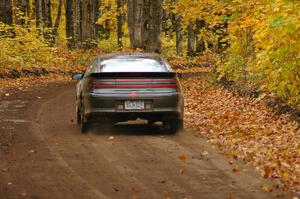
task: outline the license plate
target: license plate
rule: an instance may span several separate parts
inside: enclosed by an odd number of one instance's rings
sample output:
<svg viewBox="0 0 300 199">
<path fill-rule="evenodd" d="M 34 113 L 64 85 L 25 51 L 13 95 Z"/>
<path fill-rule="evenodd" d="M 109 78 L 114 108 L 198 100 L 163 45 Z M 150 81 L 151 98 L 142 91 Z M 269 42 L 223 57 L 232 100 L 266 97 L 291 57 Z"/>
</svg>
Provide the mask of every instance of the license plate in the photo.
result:
<svg viewBox="0 0 300 199">
<path fill-rule="evenodd" d="M 144 101 L 140 100 L 136 101 L 125 101 L 125 110 L 143 110 L 144 108 Z"/>
</svg>

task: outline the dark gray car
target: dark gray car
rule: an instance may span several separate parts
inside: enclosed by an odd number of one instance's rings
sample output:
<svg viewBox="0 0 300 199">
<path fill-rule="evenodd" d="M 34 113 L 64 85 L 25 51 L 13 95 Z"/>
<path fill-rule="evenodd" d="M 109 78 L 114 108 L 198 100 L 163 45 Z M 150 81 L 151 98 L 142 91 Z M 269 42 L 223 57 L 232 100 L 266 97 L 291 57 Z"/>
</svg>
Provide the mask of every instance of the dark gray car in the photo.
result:
<svg viewBox="0 0 300 199">
<path fill-rule="evenodd" d="M 156 54 L 134 53 L 128 54 L 109 54 L 98 56 L 95 59 L 83 74 L 73 74 L 73 79 L 78 80 L 77 89 L 77 121 L 81 128 L 82 133 L 87 132 L 90 122 L 99 122 L 110 121 L 114 123 L 132 120 L 139 118 L 147 120 L 149 124 L 159 121 L 163 122 L 163 126 L 172 133 L 175 133 L 183 127 L 184 103 L 178 76 L 171 68 L 162 57 Z"/>
</svg>

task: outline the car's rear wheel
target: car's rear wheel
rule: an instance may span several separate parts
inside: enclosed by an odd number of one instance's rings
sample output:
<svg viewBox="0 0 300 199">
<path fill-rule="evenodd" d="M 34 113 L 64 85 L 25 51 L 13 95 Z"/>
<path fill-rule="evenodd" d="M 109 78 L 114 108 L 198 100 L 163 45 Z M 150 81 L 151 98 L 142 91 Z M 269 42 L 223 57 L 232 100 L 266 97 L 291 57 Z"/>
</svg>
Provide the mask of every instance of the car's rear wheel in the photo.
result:
<svg viewBox="0 0 300 199">
<path fill-rule="evenodd" d="M 76 115 L 77 125 L 80 125 L 81 123 L 81 113 L 78 107 L 76 110 Z"/>
<path fill-rule="evenodd" d="M 154 124 L 156 121 L 151 119 L 147 121 L 149 122 L 147 123 L 149 126 L 154 125 Z"/>
<path fill-rule="evenodd" d="M 163 121 L 163 126 L 166 128 L 167 132 L 171 134 L 175 134 L 182 130 L 183 128 L 183 120 L 181 119 L 171 119 L 169 120 L 168 120 L 164 122 Z"/>
<path fill-rule="evenodd" d="M 84 114 L 84 109 L 82 108 L 80 112 L 80 130 L 82 134 L 84 134 L 88 132 L 89 127 L 89 123 L 88 119 Z"/>
</svg>

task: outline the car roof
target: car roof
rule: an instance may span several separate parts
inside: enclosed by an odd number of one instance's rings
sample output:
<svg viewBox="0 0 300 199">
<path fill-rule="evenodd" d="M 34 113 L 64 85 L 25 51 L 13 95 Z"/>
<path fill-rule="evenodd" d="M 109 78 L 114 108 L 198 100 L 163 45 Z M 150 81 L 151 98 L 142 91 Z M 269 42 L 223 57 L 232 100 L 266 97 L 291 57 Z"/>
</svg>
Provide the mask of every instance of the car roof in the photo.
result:
<svg viewBox="0 0 300 199">
<path fill-rule="evenodd" d="M 106 54 L 98 55 L 96 58 L 97 61 L 102 62 L 104 60 L 118 58 L 137 58 L 153 59 L 158 61 L 162 63 L 164 60 L 159 54 L 151 53 L 108 53 L 110 54 Z"/>
</svg>

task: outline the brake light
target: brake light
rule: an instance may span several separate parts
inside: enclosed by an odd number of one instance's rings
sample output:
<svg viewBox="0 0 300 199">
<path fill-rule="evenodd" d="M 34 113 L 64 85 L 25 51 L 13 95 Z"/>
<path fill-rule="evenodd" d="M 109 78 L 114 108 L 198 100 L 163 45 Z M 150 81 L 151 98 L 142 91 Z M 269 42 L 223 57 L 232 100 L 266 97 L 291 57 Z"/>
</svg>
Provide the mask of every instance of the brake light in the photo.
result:
<svg viewBox="0 0 300 199">
<path fill-rule="evenodd" d="M 123 89 L 131 89 L 137 88 L 135 89 L 142 88 L 177 88 L 177 82 L 175 78 L 161 79 L 148 79 L 142 78 L 136 79 L 138 78 L 134 79 L 94 79 L 89 82 L 89 88 L 92 89 L 112 89 L 116 88 Z"/>
<path fill-rule="evenodd" d="M 175 78 L 168 78 L 166 79 L 153 79 L 152 88 L 175 88 L 175 90 L 178 86 L 177 87 L 177 82 Z"/>
<path fill-rule="evenodd" d="M 101 80 L 97 79 L 93 79 L 89 81 L 88 87 L 91 89 L 103 89 L 107 88 L 107 89 L 111 88 L 115 88 L 115 80 L 111 79 L 105 79 Z"/>
</svg>

